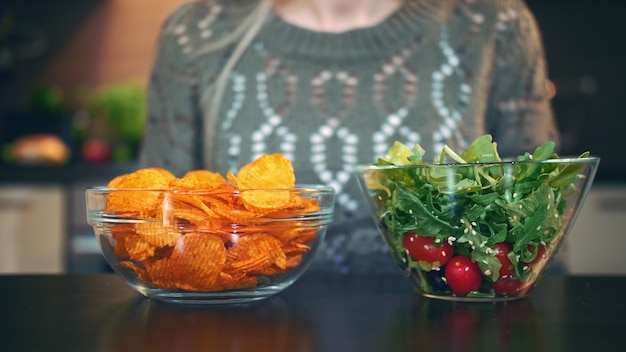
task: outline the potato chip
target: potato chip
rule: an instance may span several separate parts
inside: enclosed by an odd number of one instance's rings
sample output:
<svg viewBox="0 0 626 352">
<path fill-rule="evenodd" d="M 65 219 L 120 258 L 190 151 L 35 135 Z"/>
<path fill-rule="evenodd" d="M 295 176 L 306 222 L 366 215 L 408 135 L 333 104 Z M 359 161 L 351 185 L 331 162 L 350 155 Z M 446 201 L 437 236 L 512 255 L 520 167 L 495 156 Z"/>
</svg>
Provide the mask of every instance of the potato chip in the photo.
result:
<svg viewBox="0 0 626 352">
<path fill-rule="evenodd" d="M 162 193 L 157 191 L 116 191 L 110 193 L 107 198 L 107 204 L 104 212 L 112 213 L 124 216 L 135 216 L 148 217 L 155 216 L 158 212 L 162 197 Z M 115 178 L 106 186 L 110 188 L 126 188 L 149 189 L 168 189 L 170 181 L 176 177 L 167 170 L 156 168 L 144 168 L 122 176 Z"/>
<path fill-rule="evenodd" d="M 173 277 L 178 288 L 193 291 L 203 291 L 210 290 L 217 280 L 226 262 L 226 249 L 221 239 L 217 236 L 211 234 L 191 233 L 181 237 L 168 260 L 171 262 L 172 266 Z"/>
<path fill-rule="evenodd" d="M 146 282 L 151 282 L 153 286 L 163 288 L 174 289 L 178 289 L 177 283 L 177 279 L 176 275 L 175 264 L 168 258 L 164 258 L 159 260 L 149 260 L 145 262 L 145 271 L 149 278 Z"/>
<path fill-rule="evenodd" d="M 173 189 L 196 190 L 211 190 L 220 188 L 228 182 L 221 174 L 208 171 L 209 170 L 193 170 L 188 172 L 181 178 L 177 178 L 171 181 L 169 185 Z"/>
<path fill-rule="evenodd" d="M 261 214 L 248 210 L 243 207 L 239 207 L 234 203 L 229 202 L 221 198 L 214 197 L 210 198 L 208 197 L 204 197 L 204 201 L 206 205 L 209 209 L 220 217 L 226 219 L 236 222 L 246 223 L 248 220 L 260 217 Z"/>
<path fill-rule="evenodd" d="M 313 241 L 318 235 L 318 228 L 300 228 L 298 232 L 298 240 L 296 240 L 300 243 L 307 243 Z"/>
<path fill-rule="evenodd" d="M 107 184 L 107 188 L 123 188 L 123 186 L 121 186 L 125 180 L 129 177 L 128 174 L 124 174 L 117 176 L 108 182 L 110 183 Z"/>
<path fill-rule="evenodd" d="M 184 194 L 173 194 L 170 202 L 165 201 L 164 203 L 168 209 L 170 214 L 175 218 L 173 219 L 167 219 L 173 221 L 176 219 L 184 219 L 197 225 L 209 225 L 212 219 L 219 219 L 220 216 L 207 207 L 205 203 L 204 203 L 197 197 Z"/>
<path fill-rule="evenodd" d="M 146 241 L 136 234 L 131 234 L 133 235 L 126 236 L 124 242 L 126 251 L 128 254 L 131 260 L 138 261 L 144 261 L 151 258 L 155 253 L 155 247 Z"/>
<path fill-rule="evenodd" d="M 303 258 L 303 253 L 289 253 L 287 256 L 287 269 L 290 269 L 295 267 L 299 265 L 301 262 Z"/>
<path fill-rule="evenodd" d="M 251 163 L 241 168 L 237 174 L 237 179 L 239 182 L 239 188 L 245 189 L 264 188 L 293 188 L 295 185 L 295 175 L 291 161 L 281 154 L 267 154 L 260 157 Z"/>
<path fill-rule="evenodd" d="M 298 241 L 299 231 L 297 228 L 279 226 L 282 224 L 277 224 L 277 228 L 272 228 L 272 235 L 281 242 L 281 245 L 284 246 L 289 245 L 293 241 Z"/>
<path fill-rule="evenodd" d="M 250 210 L 260 215 L 264 215 L 271 212 L 284 207 L 289 204 L 291 197 L 290 191 L 286 190 L 243 190 L 241 196 L 243 202 L 246 209 Z"/>
<path fill-rule="evenodd" d="M 172 173 L 164 169 L 158 168 L 143 168 L 127 174 L 116 177 L 107 184 L 107 188 L 138 188 L 145 189 L 149 188 L 154 189 L 169 189 L 169 183 L 176 178 Z"/>
<path fill-rule="evenodd" d="M 219 291 L 239 289 L 246 288 L 255 287 L 257 284 L 257 278 L 254 276 L 249 276 L 245 274 L 241 273 L 241 275 L 233 276 L 229 274 L 222 272 L 216 284 L 212 289 L 214 291 Z"/>
<path fill-rule="evenodd" d="M 267 223 L 267 230 L 285 246 L 294 243 L 306 243 L 314 240 L 318 234 L 318 228 L 317 224 L 310 222 L 291 220 L 292 221 L 276 222 L 271 222 Z"/>
<path fill-rule="evenodd" d="M 290 244 L 282 247 L 283 251 L 286 255 L 301 254 L 305 253 L 311 249 L 311 247 L 305 244 L 299 243 L 292 243 Z"/>
<path fill-rule="evenodd" d="M 280 241 L 268 234 L 262 233 L 258 233 L 240 237 L 238 241 L 228 250 L 227 257 L 229 268 L 235 271 L 252 272 L 259 271 L 269 266 L 274 265 L 280 268 L 285 268 L 287 264 L 285 254 L 282 250 Z"/>
<path fill-rule="evenodd" d="M 176 244 L 178 239 L 180 236 L 178 232 L 172 226 L 165 226 L 160 222 L 149 222 L 145 223 L 135 223 L 135 233 L 142 239 L 154 247 L 165 247 L 167 246 L 172 247 Z"/>
</svg>

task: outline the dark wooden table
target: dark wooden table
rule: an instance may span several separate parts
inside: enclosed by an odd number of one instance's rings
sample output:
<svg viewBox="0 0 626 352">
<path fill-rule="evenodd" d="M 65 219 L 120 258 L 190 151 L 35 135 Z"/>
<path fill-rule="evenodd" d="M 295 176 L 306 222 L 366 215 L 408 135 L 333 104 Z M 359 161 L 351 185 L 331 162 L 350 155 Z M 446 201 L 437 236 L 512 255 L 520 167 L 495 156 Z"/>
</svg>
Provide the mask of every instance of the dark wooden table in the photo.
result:
<svg viewBox="0 0 626 352">
<path fill-rule="evenodd" d="M 401 276 L 359 276 L 321 275 L 309 273 L 282 293 L 267 300 L 251 304 L 234 306 L 190 306 L 158 302 L 139 295 L 113 274 L 44 276 L 32 275 L 0 275 L 0 351 L 294 351 L 579 351 L 620 350 L 626 341 L 626 277 L 584 277 L 546 276 L 538 288 L 528 297 L 522 300 L 497 303 L 459 303 L 428 299 L 417 296 Z"/>
</svg>

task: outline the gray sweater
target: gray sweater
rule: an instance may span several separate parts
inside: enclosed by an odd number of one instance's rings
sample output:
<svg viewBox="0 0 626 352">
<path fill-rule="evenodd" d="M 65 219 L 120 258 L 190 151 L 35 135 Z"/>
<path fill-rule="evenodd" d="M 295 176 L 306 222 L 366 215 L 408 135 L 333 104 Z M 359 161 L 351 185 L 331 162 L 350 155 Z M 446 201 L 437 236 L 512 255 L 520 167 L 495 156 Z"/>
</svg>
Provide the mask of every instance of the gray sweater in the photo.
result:
<svg viewBox="0 0 626 352">
<path fill-rule="evenodd" d="M 353 175 L 354 166 L 372 162 L 397 140 L 409 145 L 420 143 L 431 160 L 446 144 L 460 151 L 478 136 L 491 132 L 503 157 L 533 150 L 540 143 L 559 138 L 545 87 L 546 75 L 545 58 L 539 31 L 532 15 L 521 0 L 407 0 L 401 8 L 381 23 L 372 27 L 339 33 L 321 33 L 294 26 L 271 13 L 229 74 L 215 116 L 208 113 L 216 92 L 215 84 L 237 41 L 216 50 L 206 49 L 235 31 L 253 10 L 252 1 L 219 0 L 215 5 L 198 2 L 184 5 L 167 20 L 163 27 L 151 77 L 149 113 L 139 165 L 164 167 L 179 175 L 195 168 L 221 172 L 234 171 L 262 154 L 280 152 L 292 160 L 298 183 L 322 183 L 331 185 L 338 191 L 336 217 L 314 268 L 347 271 L 395 270 L 384 244 L 376 232 Z"/>
</svg>

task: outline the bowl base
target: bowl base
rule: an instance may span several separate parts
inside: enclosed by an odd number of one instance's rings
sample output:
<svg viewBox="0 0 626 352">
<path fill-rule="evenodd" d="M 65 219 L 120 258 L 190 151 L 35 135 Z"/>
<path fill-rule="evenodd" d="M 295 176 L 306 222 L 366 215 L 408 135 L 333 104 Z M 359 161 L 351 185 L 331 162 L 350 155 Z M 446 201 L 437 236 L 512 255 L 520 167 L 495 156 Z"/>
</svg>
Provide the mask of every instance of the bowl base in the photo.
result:
<svg viewBox="0 0 626 352">
<path fill-rule="evenodd" d="M 208 298 L 200 297 L 171 297 L 162 295 L 158 295 L 154 296 L 146 295 L 146 297 L 151 299 L 156 300 L 163 302 L 170 303 L 192 305 L 236 305 L 257 302 L 268 298 L 271 296 L 249 297 L 244 297 L 238 298 L 228 297 L 220 298 L 212 297 Z"/>
<path fill-rule="evenodd" d="M 501 302 L 517 300 L 522 299 L 527 296 L 518 296 L 504 297 L 506 296 L 498 297 L 466 297 L 450 296 L 438 295 L 434 294 L 422 293 L 422 297 L 423 296 L 427 298 L 440 300 L 460 302 Z"/>
<path fill-rule="evenodd" d="M 151 299 L 171 303 L 195 305 L 209 305 L 242 304 L 254 302 L 266 299 L 278 293 L 289 285 L 277 285 L 251 289 L 247 290 L 239 290 L 212 292 L 196 292 L 177 290 L 172 290 L 146 287 L 142 285 L 130 285 L 144 296 Z"/>
</svg>

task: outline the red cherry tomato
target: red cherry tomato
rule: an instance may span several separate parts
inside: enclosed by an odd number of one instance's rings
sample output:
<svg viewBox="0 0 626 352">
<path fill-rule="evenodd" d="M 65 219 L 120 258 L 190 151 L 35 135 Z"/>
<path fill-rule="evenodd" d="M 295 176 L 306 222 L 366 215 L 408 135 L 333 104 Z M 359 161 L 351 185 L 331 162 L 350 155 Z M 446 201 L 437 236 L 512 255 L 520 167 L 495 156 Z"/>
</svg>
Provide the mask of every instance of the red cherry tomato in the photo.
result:
<svg viewBox="0 0 626 352">
<path fill-rule="evenodd" d="M 504 242 L 500 242 L 495 244 L 494 248 L 495 256 L 500 262 L 502 266 L 499 273 L 499 278 L 504 276 L 513 274 L 514 269 L 508 255 L 512 250 L 512 245 L 508 243 Z"/>
<path fill-rule="evenodd" d="M 444 266 L 452 256 L 453 252 L 453 247 L 447 242 L 440 243 L 439 246 L 435 243 L 433 237 L 421 236 L 412 232 L 407 232 L 403 238 L 403 242 L 406 250 L 409 255 L 416 260 L 421 261 L 425 261 L 430 263 L 439 262 L 440 266 Z"/>
<path fill-rule="evenodd" d="M 516 297 L 525 295 L 529 291 L 531 287 L 530 283 L 521 281 L 513 278 L 511 275 L 506 275 L 499 278 L 496 282 L 492 284 L 493 290 L 498 293 L 511 297 Z"/>
<path fill-rule="evenodd" d="M 479 266 L 475 263 L 473 263 L 469 257 L 459 255 L 451 258 L 445 268 L 445 276 L 447 284 L 453 291 L 456 296 L 466 296 L 471 291 L 477 290 L 481 287 L 483 277 Z"/>
</svg>

